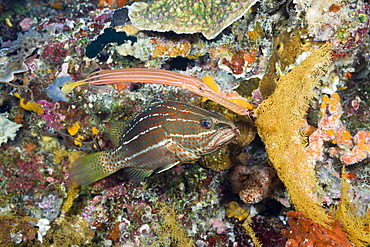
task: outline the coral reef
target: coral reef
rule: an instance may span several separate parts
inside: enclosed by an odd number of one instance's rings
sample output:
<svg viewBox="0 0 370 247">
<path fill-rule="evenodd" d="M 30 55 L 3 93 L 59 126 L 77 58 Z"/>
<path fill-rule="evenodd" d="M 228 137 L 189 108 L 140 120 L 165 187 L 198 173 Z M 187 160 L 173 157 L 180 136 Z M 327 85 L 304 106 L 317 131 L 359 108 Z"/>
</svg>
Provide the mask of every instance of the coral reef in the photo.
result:
<svg viewBox="0 0 370 247">
<path fill-rule="evenodd" d="M 104 33 L 98 36 L 98 38 L 89 44 L 86 48 L 86 56 L 90 58 L 92 58 L 99 54 L 98 53 L 102 51 L 107 44 L 111 43 L 116 42 L 120 45 L 124 43 L 125 41 L 129 40 L 135 43 L 137 40 L 135 37 L 129 36 L 124 32 L 116 32 L 116 30 L 111 28 L 106 28 L 108 29 L 104 29 Z"/>
<path fill-rule="evenodd" d="M 226 146 L 211 154 L 202 157 L 199 162 L 203 166 L 211 169 L 214 171 L 220 171 L 229 169 L 234 166 L 233 160 L 230 157 L 230 151 L 234 150 L 228 146 Z"/>
<path fill-rule="evenodd" d="M 301 58 L 306 56 L 307 52 L 313 52 L 315 42 L 309 40 L 301 37 L 305 35 L 305 30 L 303 29 L 294 28 L 293 30 L 288 31 L 284 31 L 278 35 L 277 34 L 274 38 L 273 46 L 274 48 L 268 63 L 269 67 L 266 68 L 266 72 L 260 82 L 260 86 L 259 88 L 261 93 L 265 98 L 271 95 L 275 89 L 280 77 L 287 73 L 303 59 Z"/>
<path fill-rule="evenodd" d="M 88 244 L 92 239 L 94 233 L 85 219 L 75 216 L 70 217 L 61 217 L 57 219 L 50 225 L 50 229 L 46 233 L 42 242 L 46 245 L 66 246 L 75 245 L 75 244 L 80 245 Z"/>
<path fill-rule="evenodd" d="M 246 116 L 240 116 L 230 111 L 226 112 L 226 117 L 234 122 L 240 131 L 240 135 L 228 146 L 224 147 L 217 151 L 208 155 L 202 157 L 199 161 L 202 166 L 212 169 L 214 171 L 219 171 L 229 169 L 234 166 L 236 162 L 236 158 L 242 151 L 244 147 L 245 147 L 254 140 L 256 133 L 256 129 L 253 120 Z"/>
<path fill-rule="evenodd" d="M 260 240 L 257 238 L 255 233 L 252 228 L 250 224 L 250 219 L 248 219 L 244 221 L 243 226 L 247 233 L 252 239 L 253 242 L 256 247 L 261 247 L 263 246 Z"/>
<path fill-rule="evenodd" d="M 24 62 L 24 61 L 17 59 L 11 58 L 4 56 L 1 57 L 0 70 L 0 82 L 9 82 L 15 79 L 14 73 L 15 74 L 25 72 L 29 69 L 28 68 Z M 2 49 L 0 54 L 4 53 L 3 49 Z M 7 49 L 5 50 L 9 50 L 11 49 Z"/>
<path fill-rule="evenodd" d="M 261 243 L 259 240 L 256 236 L 251 226 L 251 216 L 248 209 L 244 209 L 239 206 L 237 202 L 233 201 L 227 205 L 226 212 L 226 216 L 230 218 L 234 217 L 240 221 L 244 221 L 242 226 L 245 230 L 252 240 L 254 245 L 259 247 L 263 245 Z"/>
<path fill-rule="evenodd" d="M 316 233 L 334 238 L 329 226 L 345 238 L 344 231 L 353 246 L 369 246 L 370 163 L 369 152 L 369 120 L 370 8 L 368 2 L 332 0 L 326 2 L 309 0 L 283 1 L 182 1 L 166 1 L 162 0 L 139 2 L 120 0 L 30 1 L 0 1 L 0 152 L 0 206 L 0 246 L 153 246 L 188 245 L 202 247 L 261 245 L 279 247 L 298 242 L 296 237 L 305 236 L 308 243 L 325 240 L 316 237 Z M 120 171 L 88 186 L 79 186 L 69 180 L 69 167 L 74 160 L 88 154 L 112 149 L 115 143 L 104 133 L 114 122 L 125 121 L 154 102 L 167 100 L 186 102 L 220 114 L 235 123 L 242 134 L 220 151 L 189 164 L 185 163 L 149 177 L 140 183 L 127 182 L 125 171 Z M 276 177 L 270 176 L 276 172 L 285 186 L 272 189 Z M 142 72 L 149 69 L 160 71 L 156 78 Z M 281 229 L 293 229 L 290 239 L 281 234 Z M 157 83 L 170 74 L 178 76 L 167 82 Z M 286 212 L 295 209 L 288 221 L 298 223 L 288 226 Z M 68 84 L 73 91 L 64 93 Z"/>
<path fill-rule="evenodd" d="M 152 42 L 154 46 L 153 57 L 179 57 L 177 56 L 187 57 L 190 53 L 191 47 L 191 43 L 188 41 L 181 41 L 177 42 L 173 41 L 168 42 L 158 39 L 153 39 Z"/>
<path fill-rule="evenodd" d="M 235 217 L 233 218 L 237 218 L 240 222 L 241 221 L 245 219 L 249 216 L 249 210 L 244 208 L 244 209 L 240 207 L 236 201 L 232 201 L 227 205 L 226 212 L 226 216 L 230 218 Z"/>
<path fill-rule="evenodd" d="M 26 102 L 28 103 L 24 104 L 25 99 L 21 97 L 18 93 L 14 93 L 14 97 L 15 96 L 20 99 L 20 104 L 19 102 L 20 107 L 21 107 L 26 110 L 35 112 L 36 114 L 40 115 L 44 113 L 44 109 L 42 108 L 40 104 L 32 102 Z"/>
<path fill-rule="evenodd" d="M 341 1 L 329 1 L 325 2 L 315 1 L 298 1 L 297 3 L 299 11 L 306 11 L 306 18 L 308 26 L 308 33 L 314 37 L 318 41 L 325 41 L 330 40 L 332 43 L 335 50 L 343 52 L 343 51 L 348 52 L 357 50 L 359 46 L 361 46 L 369 30 L 369 21 L 368 17 L 370 13 L 370 7 L 368 3 L 360 1 L 351 5 L 344 5 L 339 2 Z M 325 9 L 328 11 L 318 12 L 319 9 Z M 349 11 L 354 14 L 348 16 Z"/>
</svg>

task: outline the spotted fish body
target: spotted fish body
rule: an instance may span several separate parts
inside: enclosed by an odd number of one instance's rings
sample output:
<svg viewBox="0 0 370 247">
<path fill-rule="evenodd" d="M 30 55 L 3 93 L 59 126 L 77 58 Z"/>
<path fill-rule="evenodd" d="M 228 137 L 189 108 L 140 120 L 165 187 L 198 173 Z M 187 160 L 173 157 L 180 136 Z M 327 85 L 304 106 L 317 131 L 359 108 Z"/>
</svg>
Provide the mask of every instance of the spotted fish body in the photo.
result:
<svg viewBox="0 0 370 247">
<path fill-rule="evenodd" d="M 217 150 L 226 145 L 239 135 L 239 131 L 234 124 L 234 123 L 217 114 L 213 113 L 192 105 L 173 101 L 167 101 L 159 103 L 155 103 L 147 109 L 138 114 L 126 122 L 118 122 L 112 125 L 109 130 L 109 134 L 112 140 L 117 146 L 114 150 L 110 150 L 91 154 L 81 157 L 74 162 L 70 171 L 70 176 L 71 180 L 81 185 L 85 185 L 103 178 L 123 168 L 127 171 L 129 175 L 137 181 L 141 181 L 155 170 L 159 172 L 166 170 L 180 163 L 192 161 Z"/>
</svg>

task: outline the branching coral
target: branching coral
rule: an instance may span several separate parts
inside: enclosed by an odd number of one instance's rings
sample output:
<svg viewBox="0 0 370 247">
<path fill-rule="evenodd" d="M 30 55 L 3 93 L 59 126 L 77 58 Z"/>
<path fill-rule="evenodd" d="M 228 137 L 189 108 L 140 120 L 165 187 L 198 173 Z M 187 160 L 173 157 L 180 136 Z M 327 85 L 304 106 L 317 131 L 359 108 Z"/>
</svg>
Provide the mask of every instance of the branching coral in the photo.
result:
<svg viewBox="0 0 370 247">
<path fill-rule="evenodd" d="M 288 230 L 282 230 L 282 234 L 289 238 L 285 246 L 287 247 L 310 246 L 320 247 L 333 246 L 350 247 L 352 246 L 347 237 L 347 234 L 342 230 L 342 226 L 339 220 L 334 220 L 330 225 L 330 229 L 324 227 L 318 224 L 313 222 L 311 219 L 307 218 L 301 213 L 297 211 L 289 211 L 286 216 L 290 217 L 288 221 L 289 225 Z"/>
<path fill-rule="evenodd" d="M 335 215 L 343 224 L 343 228 L 348 234 L 348 236 L 353 244 L 358 247 L 362 247 L 369 246 L 370 242 L 370 211 L 368 207 L 367 211 L 364 216 L 360 216 L 356 213 L 356 209 L 352 202 L 349 193 L 350 188 L 350 184 L 348 181 L 349 174 L 342 170 L 342 179 L 341 200 L 338 208 Z"/>
<path fill-rule="evenodd" d="M 57 219 L 51 224 L 51 228 L 47 232 L 44 240 L 47 245 L 63 246 L 80 245 L 87 244 L 85 243 L 90 242 L 94 233 L 90 228 L 87 221 L 81 217 L 74 216 L 66 218 L 62 216 Z"/>
<path fill-rule="evenodd" d="M 185 1 L 179 1 L 157 0 L 158 1 L 146 2 L 137 2 L 128 7 L 129 9 L 129 16 L 134 26 L 142 30 L 163 31 L 173 31 L 177 33 L 193 33 L 200 32 L 208 39 L 212 39 L 218 35 L 223 30 L 235 21 L 242 17 L 258 0 L 237 1 L 227 0 L 216 1 L 212 0 L 200 1 L 201 0 Z"/>
<path fill-rule="evenodd" d="M 160 213 L 161 213 L 163 219 L 162 224 L 162 232 L 158 232 L 159 240 L 155 242 L 163 246 L 171 246 L 188 247 L 195 246 L 193 241 L 186 234 L 186 233 L 177 220 L 176 212 L 173 208 L 165 204 L 162 204 Z"/>
<path fill-rule="evenodd" d="M 248 235 L 250 236 L 254 244 L 258 247 L 262 246 L 261 242 L 259 240 L 256 236 L 251 226 L 251 216 L 249 213 L 249 209 L 244 209 L 239 206 L 237 202 L 233 201 L 228 204 L 228 205 L 226 209 L 226 216 L 230 218 L 235 218 L 239 220 L 240 221 L 244 220 L 243 226 Z"/>
<path fill-rule="evenodd" d="M 256 123 L 258 132 L 265 144 L 269 157 L 280 179 L 286 186 L 292 201 L 297 209 L 316 222 L 322 224 L 328 224 L 331 220 L 321 206 L 320 201 L 314 193 L 314 190 L 317 186 L 314 168 L 315 163 L 310 161 L 303 145 L 299 129 L 302 127 L 302 120 L 305 116 L 309 101 L 313 95 L 313 87 L 318 84 L 319 76 L 324 74 L 324 70 L 331 61 L 331 45 L 325 44 L 316 51 L 296 68 L 280 79 L 275 91 L 267 100 L 263 101 L 256 111 L 257 119 Z"/>
</svg>

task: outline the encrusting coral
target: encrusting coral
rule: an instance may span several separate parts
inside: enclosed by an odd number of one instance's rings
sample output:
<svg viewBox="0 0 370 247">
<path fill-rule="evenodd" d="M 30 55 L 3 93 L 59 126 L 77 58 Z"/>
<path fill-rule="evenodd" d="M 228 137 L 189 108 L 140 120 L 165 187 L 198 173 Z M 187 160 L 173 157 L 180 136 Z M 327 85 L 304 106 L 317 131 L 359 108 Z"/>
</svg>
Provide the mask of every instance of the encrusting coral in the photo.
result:
<svg viewBox="0 0 370 247">
<path fill-rule="evenodd" d="M 241 221 L 245 219 L 249 216 L 249 210 L 244 208 L 241 208 L 238 204 L 237 202 L 233 201 L 227 205 L 226 212 L 226 216 L 230 218 L 235 218 Z"/>
<path fill-rule="evenodd" d="M 226 216 L 230 218 L 235 218 L 239 220 L 240 221 L 244 220 L 243 225 L 244 228 L 247 233 L 251 238 L 254 244 L 258 247 L 262 246 L 261 242 L 259 240 L 256 236 L 254 231 L 253 230 L 250 223 L 251 221 L 251 216 L 249 212 L 249 209 L 240 207 L 237 202 L 233 201 L 227 205 L 226 212 Z"/>
<path fill-rule="evenodd" d="M 223 30 L 235 21 L 242 17 L 258 0 L 237 1 L 227 0 L 216 1 L 212 0 L 202 1 L 179 1 L 157 0 L 158 1 L 146 2 L 137 2 L 128 7 L 130 19 L 135 27 L 142 30 L 161 31 L 173 31 L 177 33 L 195 33 L 200 32 L 208 39 L 212 39 L 218 35 Z"/>
<path fill-rule="evenodd" d="M 266 146 L 269 157 L 280 179 L 285 185 L 289 193 L 291 201 L 293 202 L 297 210 L 303 213 L 317 223 L 327 225 L 331 220 L 322 207 L 319 198 L 314 194 L 314 190 L 317 186 L 314 167 L 315 163 L 310 161 L 303 145 L 300 130 L 302 126 L 302 120 L 305 116 L 309 101 L 314 96 L 313 87 L 319 83 L 319 76 L 324 74 L 324 70 L 331 61 L 331 48 L 330 44 L 324 44 L 297 67 L 279 80 L 277 87 L 274 93 L 258 107 L 256 111 L 257 119 L 256 123 L 258 132 Z"/>
<path fill-rule="evenodd" d="M 269 167 L 264 167 L 259 165 L 249 166 L 237 165 L 229 175 L 229 179 L 232 185 L 233 193 L 239 194 L 241 200 L 247 204 L 253 204 L 257 203 L 266 198 L 272 195 L 279 181 L 273 168 Z"/>
<path fill-rule="evenodd" d="M 322 153 L 324 142 L 331 142 L 337 146 L 332 147 L 328 150 L 332 155 L 339 156 L 345 165 L 350 165 L 362 161 L 370 155 L 370 131 L 359 131 L 353 138 L 350 133 L 346 128 L 340 119 L 342 112 L 342 108 L 339 95 L 338 93 L 334 93 L 331 97 L 325 96 L 321 108 L 321 112 L 322 118 L 319 123 L 318 128 L 309 138 L 309 145 L 306 150 L 306 151 L 310 158 L 314 161 L 318 160 L 322 157 Z"/>
<path fill-rule="evenodd" d="M 285 246 L 287 247 L 310 246 L 320 247 L 333 246 L 350 247 L 352 246 L 347 237 L 347 234 L 342 230 L 342 226 L 339 220 L 335 219 L 330 225 L 330 229 L 324 227 L 312 221 L 311 219 L 307 218 L 301 213 L 297 211 L 289 211 L 286 216 L 290 217 L 288 221 L 289 225 L 288 229 L 283 229 L 282 234 L 289 238 Z"/>
</svg>

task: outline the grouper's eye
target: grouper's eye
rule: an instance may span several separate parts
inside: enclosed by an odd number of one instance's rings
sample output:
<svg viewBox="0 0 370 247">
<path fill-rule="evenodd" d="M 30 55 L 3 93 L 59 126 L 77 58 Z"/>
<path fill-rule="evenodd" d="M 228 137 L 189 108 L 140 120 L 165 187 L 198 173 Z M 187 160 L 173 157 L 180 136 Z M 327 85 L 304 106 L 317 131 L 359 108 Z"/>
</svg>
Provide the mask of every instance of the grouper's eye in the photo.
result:
<svg viewBox="0 0 370 247">
<path fill-rule="evenodd" d="M 200 122 L 202 127 L 206 129 L 209 129 L 213 127 L 213 121 L 210 119 L 202 119 Z"/>
</svg>

